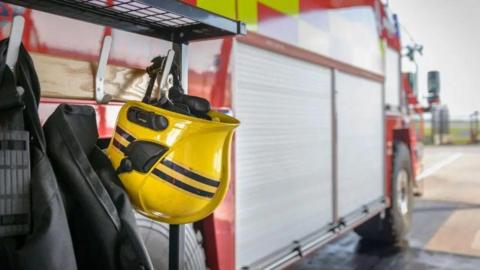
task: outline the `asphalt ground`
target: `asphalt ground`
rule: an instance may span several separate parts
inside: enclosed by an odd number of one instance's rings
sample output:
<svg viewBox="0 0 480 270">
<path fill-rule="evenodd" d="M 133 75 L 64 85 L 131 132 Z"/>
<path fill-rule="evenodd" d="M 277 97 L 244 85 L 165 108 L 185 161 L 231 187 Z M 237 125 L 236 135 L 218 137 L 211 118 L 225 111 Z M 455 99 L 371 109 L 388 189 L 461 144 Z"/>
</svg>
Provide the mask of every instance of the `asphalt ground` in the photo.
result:
<svg viewBox="0 0 480 270">
<path fill-rule="evenodd" d="M 327 245 L 293 265 L 290 269 L 346 270 L 355 269 L 362 270 L 366 269 L 379 270 L 416 270 L 431 269 L 480 270 L 480 146 L 439 146 L 425 148 L 423 163 L 425 168 L 420 176 L 423 190 L 423 196 L 416 199 L 414 208 L 412 229 L 404 243 L 395 247 L 376 245 L 363 241 L 356 234 L 352 232 Z"/>
</svg>

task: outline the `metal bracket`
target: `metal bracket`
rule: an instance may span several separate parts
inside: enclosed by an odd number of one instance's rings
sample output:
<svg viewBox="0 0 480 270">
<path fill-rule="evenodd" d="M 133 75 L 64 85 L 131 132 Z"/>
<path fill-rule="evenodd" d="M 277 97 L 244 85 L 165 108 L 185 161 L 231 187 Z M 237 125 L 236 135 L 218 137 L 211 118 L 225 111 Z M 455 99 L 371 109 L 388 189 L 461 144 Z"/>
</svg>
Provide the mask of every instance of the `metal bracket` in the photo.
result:
<svg viewBox="0 0 480 270">
<path fill-rule="evenodd" d="M 188 63 L 188 44 L 180 43 L 173 43 L 172 47 L 175 52 L 175 60 L 177 65 L 180 69 L 182 87 L 184 91 L 184 94 L 188 94 L 188 72 L 189 68 Z"/>
<path fill-rule="evenodd" d="M 7 51 L 6 61 L 6 65 L 13 71 L 17 62 L 20 48 L 22 42 L 25 20 L 22 16 L 15 16 L 12 23 Z"/>
<path fill-rule="evenodd" d="M 181 224 L 177 225 L 171 224 L 169 228 L 169 270 L 181 270 L 185 269 L 185 225 Z M 187 51 L 188 47 L 187 44 L 183 44 L 173 43 L 172 49 L 175 51 L 175 59 L 177 66 L 181 68 L 181 75 L 182 86 L 186 92 L 187 91 L 188 81 L 188 64 Z M 188 92 L 184 93 L 187 94 Z"/>
<path fill-rule="evenodd" d="M 171 88 L 167 86 L 169 85 L 165 85 L 167 82 L 168 75 L 169 75 L 172 68 L 172 66 L 173 60 L 175 56 L 175 52 L 172 50 L 168 50 L 168 51 L 165 62 L 159 82 L 160 90 Z"/>
<path fill-rule="evenodd" d="M 104 85 L 105 78 L 105 74 L 107 67 L 109 54 L 111 49 L 112 37 L 110 36 L 105 36 L 103 42 L 98 63 L 98 66 L 96 74 L 95 83 L 95 99 L 98 104 L 106 104 L 112 100 L 112 96 L 108 94 L 105 94 Z"/>
<path fill-rule="evenodd" d="M 172 68 L 173 61 L 175 56 L 175 52 L 172 50 L 168 50 L 168 51 L 163 64 L 163 68 L 160 72 L 158 79 L 158 90 L 159 98 L 164 97 L 168 98 L 169 100 L 169 91 L 173 84 L 172 83 L 172 78 L 173 78 L 170 74 L 170 72 Z"/>
</svg>

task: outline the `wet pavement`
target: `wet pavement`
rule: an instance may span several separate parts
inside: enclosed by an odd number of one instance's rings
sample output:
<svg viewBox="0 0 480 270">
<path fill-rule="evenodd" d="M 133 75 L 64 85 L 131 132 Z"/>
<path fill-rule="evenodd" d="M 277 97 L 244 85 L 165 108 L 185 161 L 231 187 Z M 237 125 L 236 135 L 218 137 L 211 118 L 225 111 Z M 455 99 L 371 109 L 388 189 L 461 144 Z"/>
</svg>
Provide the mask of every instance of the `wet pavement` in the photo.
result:
<svg viewBox="0 0 480 270">
<path fill-rule="evenodd" d="M 373 245 L 363 241 L 353 232 L 349 233 L 335 241 L 313 253 L 291 267 L 291 269 L 346 270 L 355 269 L 362 270 L 366 269 L 379 270 L 412 270 L 435 269 L 476 270 L 480 269 L 480 146 L 446 146 L 442 147 L 430 147 L 425 149 L 424 165 L 425 169 L 422 175 L 423 196 L 415 201 L 415 205 L 412 228 L 407 241 L 396 247 Z"/>
</svg>

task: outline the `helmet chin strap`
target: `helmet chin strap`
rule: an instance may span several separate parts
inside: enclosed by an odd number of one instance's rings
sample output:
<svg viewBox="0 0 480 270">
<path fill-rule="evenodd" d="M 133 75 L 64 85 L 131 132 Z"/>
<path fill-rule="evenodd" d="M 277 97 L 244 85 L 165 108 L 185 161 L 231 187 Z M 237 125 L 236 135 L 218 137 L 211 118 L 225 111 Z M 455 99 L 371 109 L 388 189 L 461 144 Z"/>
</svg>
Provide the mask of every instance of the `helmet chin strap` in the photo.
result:
<svg viewBox="0 0 480 270">
<path fill-rule="evenodd" d="M 174 112 L 207 120 L 212 120 L 208 113 L 211 110 L 209 101 L 200 97 L 185 95 L 182 87 L 182 83 L 180 73 L 180 68 L 173 62 L 174 54 L 173 50 L 170 50 L 166 56 L 159 56 L 152 59 L 152 63 L 146 70 L 150 78 L 146 92 L 142 102 L 156 106 Z M 153 90 L 156 82 L 158 83 L 159 91 L 159 98 L 152 98 Z"/>
</svg>

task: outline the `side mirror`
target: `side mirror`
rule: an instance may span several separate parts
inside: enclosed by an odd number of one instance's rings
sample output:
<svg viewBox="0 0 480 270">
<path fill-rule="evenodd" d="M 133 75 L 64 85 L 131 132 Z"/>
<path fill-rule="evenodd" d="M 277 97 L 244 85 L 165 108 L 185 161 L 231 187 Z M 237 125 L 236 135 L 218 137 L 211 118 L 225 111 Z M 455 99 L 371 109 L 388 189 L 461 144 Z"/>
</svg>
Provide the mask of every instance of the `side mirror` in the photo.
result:
<svg viewBox="0 0 480 270">
<path fill-rule="evenodd" d="M 428 74 L 428 92 L 429 94 L 428 99 L 429 103 L 439 102 L 440 90 L 440 72 L 438 71 L 429 71 Z"/>
</svg>

